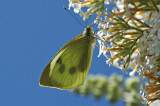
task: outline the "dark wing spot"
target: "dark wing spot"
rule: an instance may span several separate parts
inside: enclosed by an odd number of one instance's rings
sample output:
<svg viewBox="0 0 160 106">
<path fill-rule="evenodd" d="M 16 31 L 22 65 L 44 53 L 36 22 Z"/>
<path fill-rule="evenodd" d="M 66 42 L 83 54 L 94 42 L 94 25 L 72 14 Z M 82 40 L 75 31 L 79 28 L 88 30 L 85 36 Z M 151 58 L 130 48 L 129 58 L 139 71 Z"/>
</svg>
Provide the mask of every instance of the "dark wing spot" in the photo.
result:
<svg viewBox="0 0 160 106">
<path fill-rule="evenodd" d="M 60 64 L 59 71 L 61 74 L 63 73 L 65 69 L 65 65 L 63 63 L 61 66 Z"/>
<path fill-rule="evenodd" d="M 61 64 L 62 64 L 62 58 L 60 56 L 57 61 L 56 62 L 56 63 Z"/>
<path fill-rule="evenodd" d="M 72 76 L 76 71 L 76 67 L 72 67 L 69 69 L 69 72 Z"/>
</svg>

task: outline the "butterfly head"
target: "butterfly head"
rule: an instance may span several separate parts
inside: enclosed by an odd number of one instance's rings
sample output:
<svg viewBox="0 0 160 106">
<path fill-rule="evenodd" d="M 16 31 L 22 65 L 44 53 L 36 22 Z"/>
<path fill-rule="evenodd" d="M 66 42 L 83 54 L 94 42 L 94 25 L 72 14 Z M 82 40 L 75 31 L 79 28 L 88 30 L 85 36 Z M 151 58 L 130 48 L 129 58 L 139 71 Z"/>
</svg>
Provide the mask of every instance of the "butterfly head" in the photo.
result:
<svg viewBox="0 0 160 106">
<path fill-rule="evenodd" d="M 84 31 L 83 34 L 87 36 L 94 36 L 94 32 L 92 27 L 91 26 L 87 26 Z"/>
</svg>

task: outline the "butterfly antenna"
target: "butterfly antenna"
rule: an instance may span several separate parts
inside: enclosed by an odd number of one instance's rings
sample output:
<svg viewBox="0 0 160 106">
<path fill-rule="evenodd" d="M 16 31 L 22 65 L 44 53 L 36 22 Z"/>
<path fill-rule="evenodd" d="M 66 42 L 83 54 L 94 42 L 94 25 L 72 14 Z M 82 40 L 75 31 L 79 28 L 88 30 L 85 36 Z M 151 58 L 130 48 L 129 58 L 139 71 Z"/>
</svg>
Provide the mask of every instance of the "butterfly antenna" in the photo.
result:
<svg viewBox="0 0 160 106">
<path fill-rule="evenodd" d="M 87 27 L 90 17 L 92 16 L 89 16 L 87 20 L 86 25 Z"/>
<path fill-rule="evenodd" d="M 81 25 L 85 28 L 86 28 L 75 16 L 70 13 L 68 9 L 64 6 L 63 7 L 74 19 Z"/>
</svg>

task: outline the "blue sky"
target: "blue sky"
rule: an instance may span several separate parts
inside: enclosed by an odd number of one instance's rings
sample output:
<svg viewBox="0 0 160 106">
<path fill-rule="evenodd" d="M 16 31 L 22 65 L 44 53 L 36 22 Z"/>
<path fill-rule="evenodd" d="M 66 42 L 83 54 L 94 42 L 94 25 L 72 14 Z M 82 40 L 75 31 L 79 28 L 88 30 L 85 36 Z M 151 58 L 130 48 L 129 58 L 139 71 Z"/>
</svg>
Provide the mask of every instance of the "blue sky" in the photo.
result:
<svg viewBox="0 0 160 106">
<path fill-rule="evenodd" d="M 39 87 L 39 79 L 42 72 L 44 68 L 47 64 L 61 47 L 68 41 L 75 36 L 83 32 L 84 28 L 71 16 L 61 7 L 64 6 L 68 7 L 68 0 L 1 0 L 0 3 L 0 85 L 1 83 L 0 92 L 0 106 L 67 106 L 103 106 L 108 104 L 110 106 L 116 106 L 125 105 L 121 100 L 115 104 L 109 104 L 105 97 L 98 101 L 95 100 L 90 96 L 84 98 L 83 96 L 77 96 L 69 91 L 63 90 L 59 90 L 55 88 Z M 125 77 L 127 76 L 119 70 L 117 68 L 109 67 L 105 63 L 105 59 L 102 55 L 100 58 L 97 57 L 98 53 L 98 49 L 96 46 L 93 53 L 92 65 L 89 74 L 103 74 L 107 76 L 111 75 L 113 73 L 121 74 Z M 85 24 L 79 16 L 73 13 L 83 24 Z"/>
</svg>

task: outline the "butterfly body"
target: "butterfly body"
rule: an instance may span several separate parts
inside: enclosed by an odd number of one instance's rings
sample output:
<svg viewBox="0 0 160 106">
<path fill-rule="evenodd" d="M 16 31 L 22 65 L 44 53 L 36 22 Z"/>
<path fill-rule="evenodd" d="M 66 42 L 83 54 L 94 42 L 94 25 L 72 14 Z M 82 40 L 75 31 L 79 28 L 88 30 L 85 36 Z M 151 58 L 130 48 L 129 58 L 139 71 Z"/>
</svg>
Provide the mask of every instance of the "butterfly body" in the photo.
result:
<svg viewBox="0 0 160 106">
<path fill-rule="evenodd" d="M 42 73 L 40 80 L 40 85 L 42 86 L 55 87 L 61 89 L 71 89 L 79 86 L 83 84 L 86 77 L 88 73 L 89 69 L 91 65 L 92 55 L 93 50 L 93 46 L 96 40 L 95 39 L 94 32 L 91 26 L 88 26 L 82 34 L 80 34 L 72 39 L 65 45 L 64 45 L 49 63 L 45 68 Z"/>
</svg>

